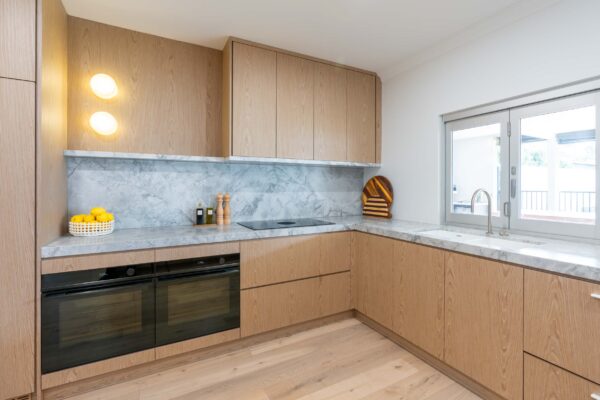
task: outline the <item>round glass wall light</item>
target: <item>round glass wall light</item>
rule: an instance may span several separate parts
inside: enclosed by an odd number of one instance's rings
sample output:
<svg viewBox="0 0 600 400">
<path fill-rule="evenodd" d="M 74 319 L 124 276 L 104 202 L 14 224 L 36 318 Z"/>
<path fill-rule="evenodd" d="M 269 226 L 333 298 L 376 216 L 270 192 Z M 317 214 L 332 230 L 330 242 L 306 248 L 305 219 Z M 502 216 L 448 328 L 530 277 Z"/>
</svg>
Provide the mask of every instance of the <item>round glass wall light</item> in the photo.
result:
<svg viewBox="0 0 600 400">
<path fill-rule="evenodd" d="M 101 135 L 107 136 L 111 135 L 115 133 L 118 127 L 117 121 L 110 113 L 102 111 L 94 113 L 90 118 L 89 122 L 94 131 Z"/>
</svg>

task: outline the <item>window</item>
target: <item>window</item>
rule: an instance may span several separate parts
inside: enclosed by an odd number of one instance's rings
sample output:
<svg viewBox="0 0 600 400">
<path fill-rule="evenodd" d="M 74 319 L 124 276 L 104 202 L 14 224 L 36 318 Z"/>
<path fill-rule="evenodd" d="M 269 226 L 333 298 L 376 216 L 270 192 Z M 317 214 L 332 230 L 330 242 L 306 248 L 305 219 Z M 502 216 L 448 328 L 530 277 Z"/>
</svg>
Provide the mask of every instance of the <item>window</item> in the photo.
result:
<svg viewBox="0 0 600 400">
<path fill-rule="evenodd" d="M 474 213 L 471 209 L 471 196 L 479 188 L 486 190 L 492 198 L 493 224 L 498 227 L 511 228 L 519 230 L 585 237 L 599 237 L 596 189 L 600 175 L 596 161 L 600 141 L 596 140 L 600 124 L 598 111 L 600 104 L 600 94 L 592 93 L 518 107 L 495 113 L 446 122 L 446 221 L 482 225 L 486 223 L 487 198 L 480 196 L 474 200 Z"/>
</svg>

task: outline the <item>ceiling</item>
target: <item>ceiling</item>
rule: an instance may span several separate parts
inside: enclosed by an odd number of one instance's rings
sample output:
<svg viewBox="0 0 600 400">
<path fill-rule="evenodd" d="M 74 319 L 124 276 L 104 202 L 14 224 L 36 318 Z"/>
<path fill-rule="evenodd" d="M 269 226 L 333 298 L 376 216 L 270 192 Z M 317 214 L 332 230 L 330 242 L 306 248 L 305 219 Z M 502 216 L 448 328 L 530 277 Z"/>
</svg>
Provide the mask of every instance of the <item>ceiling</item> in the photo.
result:
<svg viewBox="0 0 600 400">
<path fill-rule="evenodd" d="M 438 44 L 460 35 L 469 29 L 511 9 L 511 19 L 520 17 L 519 7 L 526 3 L 552 3 L 545 0 L 281 0 L 63 0 L 67 14 L 104 23 L 214 48 L 222 49 L 228 36 L 234 36 L 377 72 L 382 75 L 389 75 L 395 68 Z M 481 29 L 476 29 L 477 34 L 481 35 Z"/>
</svg>

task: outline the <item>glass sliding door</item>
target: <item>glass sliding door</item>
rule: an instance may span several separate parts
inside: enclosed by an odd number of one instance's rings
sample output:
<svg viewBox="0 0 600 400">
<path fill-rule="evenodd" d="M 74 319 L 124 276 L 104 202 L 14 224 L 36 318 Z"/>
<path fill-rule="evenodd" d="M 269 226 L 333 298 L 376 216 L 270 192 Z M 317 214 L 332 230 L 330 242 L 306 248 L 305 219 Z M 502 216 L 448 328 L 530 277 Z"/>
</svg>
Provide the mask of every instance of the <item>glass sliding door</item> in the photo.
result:
<svg viewBox="0 0 600 400">
<path fill-rule="evenodd" d="M 496 227 L 507 227 L 508 219 L 503 216 L 505 204 L 508 200 L 509 139 L 507 132 L 509 113 L 505 111 L 471 118 L 448 122 L 446 128 L 446 221 L 476 225 L 483 225 L 487 223 L 487 198 L 483 195 L 478 195 L 475 200 L 475 208 L 471 210 L 471 199 L 474 192 L 480 188 L 486 190 L 491 195 L 493 223 Z"/>
</svg>

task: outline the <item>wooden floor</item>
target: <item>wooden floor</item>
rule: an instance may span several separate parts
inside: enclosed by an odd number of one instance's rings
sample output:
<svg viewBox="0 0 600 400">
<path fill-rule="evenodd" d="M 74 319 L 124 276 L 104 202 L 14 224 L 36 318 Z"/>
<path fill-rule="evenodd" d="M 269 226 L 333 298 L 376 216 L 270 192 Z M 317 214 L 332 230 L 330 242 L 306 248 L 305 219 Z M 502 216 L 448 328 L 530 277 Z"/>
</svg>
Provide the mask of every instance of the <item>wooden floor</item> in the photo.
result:
<svg viewBox="0 0 600 400">
<path fill-rule="evenodd" d="M 258 400 L 291 399 L 313 400 L 328 399 L 384 399 L 423 400 L 480 399 L 478 397 L 373 330 L 353 318 L 215 357 L 76 396 L 69 399 L 86 400 L 166 400 L 170 399 L 185 400 Z"/>
</svg>

